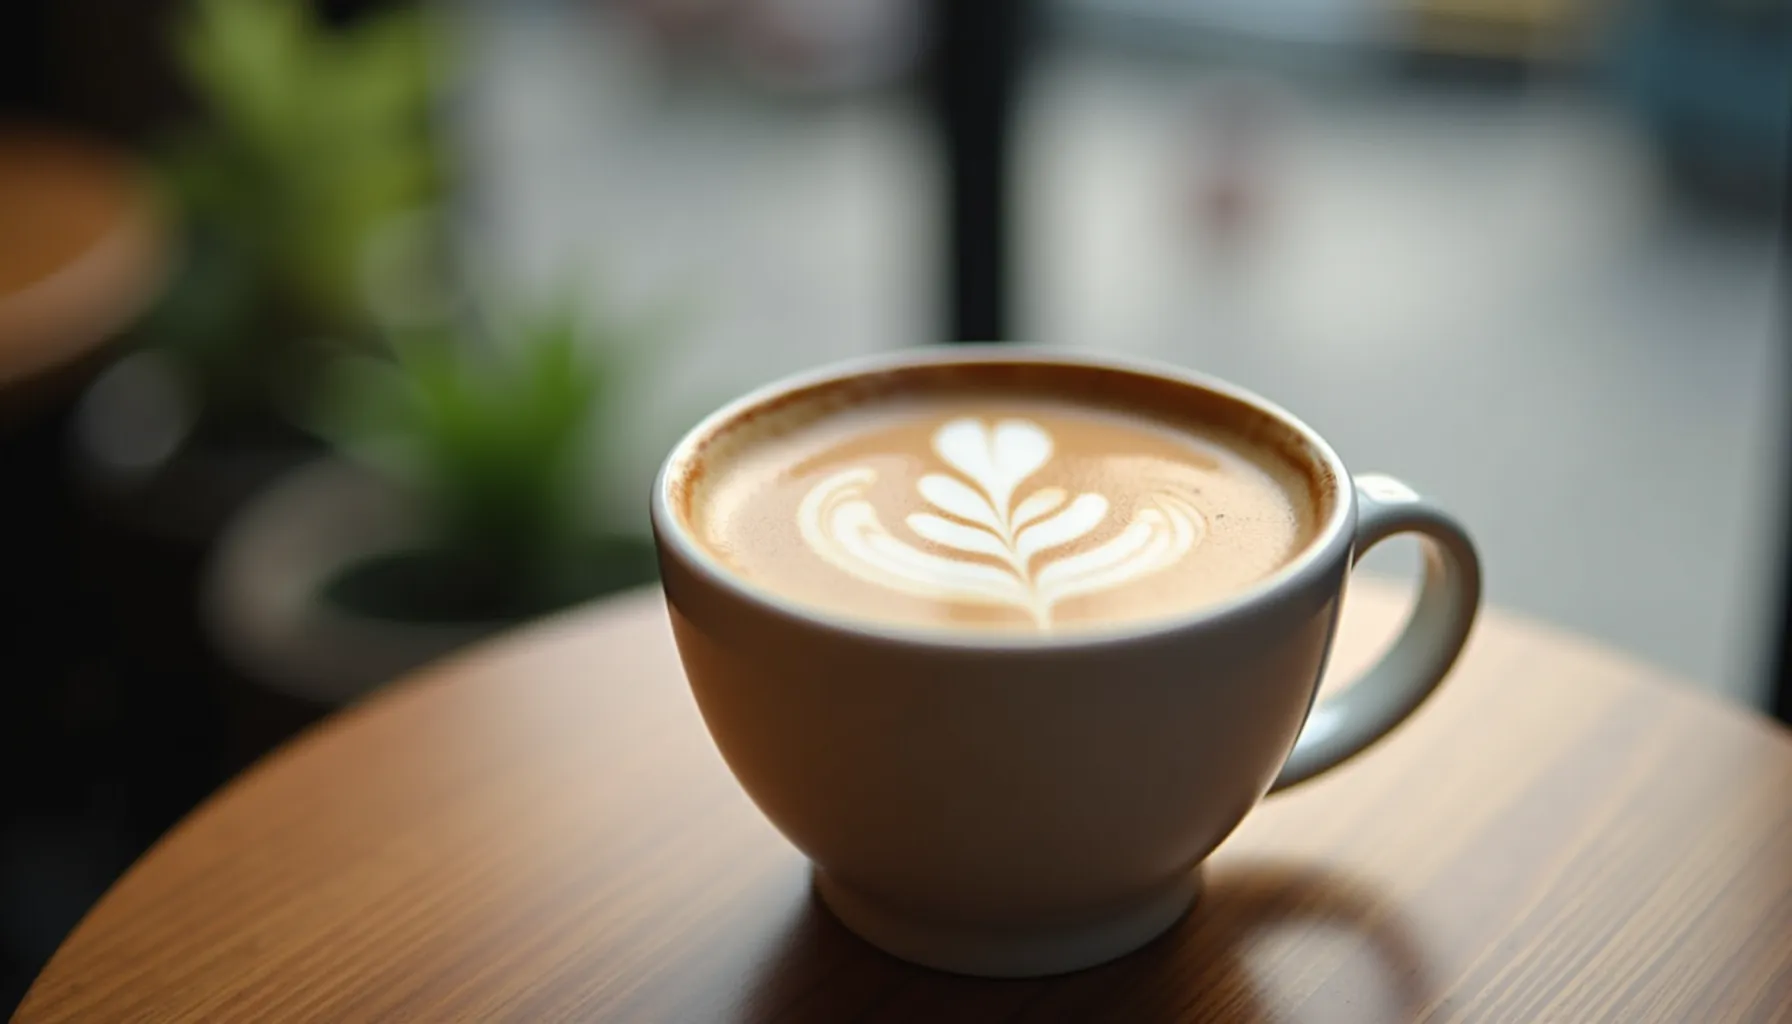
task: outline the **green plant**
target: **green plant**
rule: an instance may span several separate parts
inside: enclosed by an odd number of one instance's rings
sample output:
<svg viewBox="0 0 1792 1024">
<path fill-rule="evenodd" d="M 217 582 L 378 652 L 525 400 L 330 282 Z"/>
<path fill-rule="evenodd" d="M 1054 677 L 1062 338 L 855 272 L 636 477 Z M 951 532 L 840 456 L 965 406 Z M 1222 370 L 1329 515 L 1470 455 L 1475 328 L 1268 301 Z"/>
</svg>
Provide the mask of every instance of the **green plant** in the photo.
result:
<svg viewBox="0 0 1792 1024">
<path fill-rule="evenodd" d="M 393 223 L 434 204 L 442 184 L 442 169 L 429 125 L 436 32 L 422 8 L 383 9 L 341 29 L 324 26 L 304 0 L 196 0 L 175 38 L 176 58 L 205 116 L 170 142 L 165 161 L 166 174 L 200 251 L 189 276 L 203 278 L 171 298 L 177 329 L 165 332 L 212 366 L 244 361 L 267 367 L 291 362 L 295 354 L 270 349 L 368 333 L 373 319 L 362 285 L 369 249 Z"/>
<path fill-rule="evenodd" d="M 593 528 L 591 500 L 605 475 L 593 419 L 630 374 L 628 353 L 644 351 L 641 333 L 588 318 L 570 303 L 559 303 L 508 320 L 489 335 L 445 329 L 413 330 L 394 340 L 389 357 L 353 356 L 337 361 L 326 374 L 318 418 L 319 430 L 346 455 L 385 474 L 412 496 L 433 530 L 428 542 L 451 559 L 461 585 L 478 591 L 498 610 L 537 610 L 589 594 L 593 545 L 602 532 Z"/>
</svg>

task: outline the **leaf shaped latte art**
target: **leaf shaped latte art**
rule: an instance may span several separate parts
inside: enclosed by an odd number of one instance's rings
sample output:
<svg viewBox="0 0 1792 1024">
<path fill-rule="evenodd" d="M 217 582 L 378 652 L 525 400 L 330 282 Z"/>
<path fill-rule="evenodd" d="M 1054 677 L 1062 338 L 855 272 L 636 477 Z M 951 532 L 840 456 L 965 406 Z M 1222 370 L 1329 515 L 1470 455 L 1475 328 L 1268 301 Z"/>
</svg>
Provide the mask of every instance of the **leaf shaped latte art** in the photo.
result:
<svg viewBox="0 0 1792 1024">
<path fill-rule="evenodd" d="M 1051 627 L 1053 607 L 1065 600 L 1114 588 L 1165 569 L 1185 556 L 1204 537 L 1204 520 L 1190 499 L 1169 488 L 1153 494 L 1120 532 L 1098 546 L 1052 561 L 1041 556 L 1090 535 L 1108 518 L 1110 499 L 1092 491 L 1071 497 L 1063 488 L 1045 486 L 1014 500 L 1023 483 L 1052 460 L 1054 445 L 1046 430 L 1025 419 L 1003 419 L 990 426 L 972 417 L 942 424 L 932 439 L 935 454 L 960 476 L 929 472 L 916 483 L 918 494 L 934 511 L 913 512 L 903 520 L 916 537 L 971 558 L 947 557 L 917 547 L 891 534 L 866 496 L 877 474 L 866 466 L 834 471 L 810 490 L 798 509 L 798 526 L 806 542 L 825 561 L 859 579 L 923 599 L 1012 607 L 1025 612 L 1041 630 Z"/>
</svg>

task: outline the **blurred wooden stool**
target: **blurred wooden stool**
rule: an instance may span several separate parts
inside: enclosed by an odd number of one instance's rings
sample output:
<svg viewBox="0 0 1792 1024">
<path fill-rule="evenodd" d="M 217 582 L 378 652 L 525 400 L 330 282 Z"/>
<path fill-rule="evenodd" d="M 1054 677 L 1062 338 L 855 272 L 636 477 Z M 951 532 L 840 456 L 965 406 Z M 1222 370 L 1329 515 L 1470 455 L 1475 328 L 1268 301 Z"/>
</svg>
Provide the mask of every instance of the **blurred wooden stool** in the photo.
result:
<svg viewBox="0 0 1792 1024">
<path fill-rule="evenodd" d="M 166 231 L 155 192 L 143 168 L 130 158 L 94 142 L 41 129 L 0 125 L 0 426 L 20 420 L 67 393 L 70 375 L 144 310 L 161 288 L 168 262 Z"/>
</svg>

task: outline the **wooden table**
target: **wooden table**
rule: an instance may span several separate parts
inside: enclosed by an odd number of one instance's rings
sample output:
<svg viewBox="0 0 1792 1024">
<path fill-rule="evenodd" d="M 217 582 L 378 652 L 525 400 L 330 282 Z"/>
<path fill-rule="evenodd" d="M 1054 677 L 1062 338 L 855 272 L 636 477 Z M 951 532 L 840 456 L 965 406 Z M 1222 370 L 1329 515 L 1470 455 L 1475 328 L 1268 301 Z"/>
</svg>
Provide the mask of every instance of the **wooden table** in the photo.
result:
<svg viewBox="0 0 1792 1024">
<path fill-rule="evenodd" d="M 859 943 L 811 900 L 804 865 L 739 792 L 711 744 L 681 678 L 658 595 L 642 594 L 573 613 L 475 650 L 323 725 L 216 796 L 148 853 L 87 916 L 35 982 L 18 1020 L 375 1020 L 838 1021 L 1051 1020 L 1693 1022 L 1792 1020 L 1792 739 L 1776 726 L 1677 685 L 1644 666 L 1542 626 L 1488 612 L 1456 676 L 1412 722 L 1359 762 L 1262 805 L 1211 862 L 1204 902 L 1164 939 L 1114 964 L 1047 981 L 981 982 L 910 967 Z M 1351 594 L 1338 663 L 1362 665 L 1403 609 L 1393 590 L 1360 583 Z"/>
</svg>

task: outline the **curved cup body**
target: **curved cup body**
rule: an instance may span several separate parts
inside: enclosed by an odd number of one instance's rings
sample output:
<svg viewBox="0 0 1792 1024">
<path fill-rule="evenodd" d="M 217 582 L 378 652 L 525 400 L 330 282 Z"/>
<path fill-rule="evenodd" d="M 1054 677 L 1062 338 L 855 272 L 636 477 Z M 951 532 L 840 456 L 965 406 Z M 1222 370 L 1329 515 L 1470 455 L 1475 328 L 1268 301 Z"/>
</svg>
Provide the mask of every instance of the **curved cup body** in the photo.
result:
<svg viewBox="0 0 1792 1024">
<path fill-rule="evenodd" d="M 1360 495 L 1333 451 L 1297 419 L 1231 386 L 1166 370 L 1129 368 L 1244 401 L 1299 434 L 1334 485 L 1318 535 L 1289 566 L 1228 602 L 1126 631 L 1022 640 L 890 629 L 787 603 L 731 575 L 688 536 L 668 497 L 682 452 L 752 403 L 777 399 L 775 388 L 717 413 L 674 451 L 656 489 L 653 517 L 674 635 L 698 706 L 724 759 L 767 818 L 816 866 L 818 890 L 831 909 L 864 938 L 905 959 L 969 974 L 1025 977 L 1091 966 L 1137 947 L 1172 925 L 1197 895 L 1200 864 L 1266 793 L 1336 765 L 1388 731 L 1437 684 L 1468 629 L 1459 607 L 1428 653 L 1372 673 L 1377 700 L 1327 703 L 1297 748 L 1327 657 L 1347 576 L 1359 545 L 1444 518 L 1372 516 L 1359 536 L 1360 503 L 1381 509 L 1369 492 Z M 904 356 L 909 362 L 990 359 L 1076 360 L 1006 349 L 995 353 Z M 1479 576 L 1450 590 L 1472 618 Z M 1455 564 L 1474 555 L 1458 528 Z"/>
<path fill-rule="evenodd" d="M 1092 931 L 1181 890 L 1191 872 L 1268 790 L 1294 743 L 1313 696 L 1335 622 L 1347 559 L 1339 558 L 1235 619 L 1168 630 L 1127 643 L 1042 651 L 947 649 L 849 635 L 781 615 L 712 588 L 674 555 L 662 570 L 677 644 L 698 705 L 724 759 L 768 819 L 827 876 L 875 911 L 911 920 L 913 930 L 992 936 L 985 951 L 940 955 L 911 943 L 892 952 L 936 966 L 978 974 L 1046 974 L 1108 959 L 1149 939 L 1186 909 L 1186 898 L 1148 932 L 1084 946 L 1053 937 Z M 1033 936 L 1046 946 L 1069 946 L 1059 956 L 998 950 L 1003 936 Z"/>
</svg>

